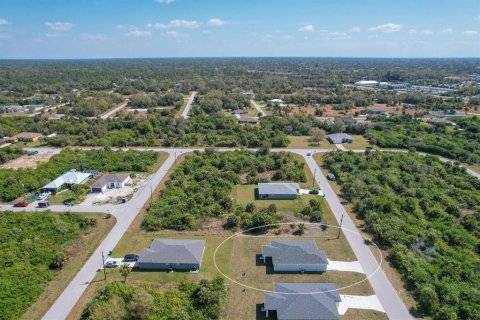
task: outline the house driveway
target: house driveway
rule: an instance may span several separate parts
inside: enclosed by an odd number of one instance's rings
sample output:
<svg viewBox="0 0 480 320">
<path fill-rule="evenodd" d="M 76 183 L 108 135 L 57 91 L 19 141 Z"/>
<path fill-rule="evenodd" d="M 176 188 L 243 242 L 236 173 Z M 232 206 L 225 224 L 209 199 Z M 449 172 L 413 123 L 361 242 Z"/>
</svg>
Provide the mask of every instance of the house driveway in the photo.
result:
<svg viewBox="0 0 480 320">
<path fill-rule="evenodd" d="M 376 295 L 364 296 L 340 295 L 342 300 L 339 304 L 338 311 L 340 315 L 344 315 L 349 308 L 356 309 L 369 310 L 373 310 L 381 312 L 385 312 Z"/>
<path fill-rule="evenodd" d="M 350 272 L 365 273 L 359 261 L 354 261 L 350 262 L 346 261 L 334 261 L 328 260 L 327 270 L 344 271 Z"/>
<path fill-rule="evenodd" d="M 120 265 L 127 265 L 131 268 L 133 268 L 136 263 L 137 262 L 122 262 L 123 260 L 123 258 L 113 258 L 109 257 L 105 259 L 105 263 L 111 261 L 116 261 L 120 267 Z M 101 268 L 99 269 L 103 269 L 103 265 L 99 267 Z"/>
<path fill-rule="evenodd" d="M 299 194 L 302 195 L 308 195 L 311 190 L 309 189 L 299 189 Z M 318 194 L 316 195 L 321 196 L 322 196 L 323 198 L 324 194 L 320 189 Z"/>
</svg>

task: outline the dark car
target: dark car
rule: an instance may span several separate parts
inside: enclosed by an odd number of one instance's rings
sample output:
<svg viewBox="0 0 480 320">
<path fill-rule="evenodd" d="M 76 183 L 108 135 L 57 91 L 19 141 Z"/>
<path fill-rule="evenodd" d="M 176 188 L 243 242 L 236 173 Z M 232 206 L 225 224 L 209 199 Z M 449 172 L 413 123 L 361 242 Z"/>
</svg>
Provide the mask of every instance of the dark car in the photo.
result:
<svg viewBox="0 0 480 320">
<path fill-rule="evenodd" d="M 136 262 L 139 258 L 139 256 L 135 254 L 126 254 L 124 257 L 123 261 L 126 262 Z"/>
<path fill-rule="evenodd" d="M 14 207 L 28 207 L 29 205 L 29 203 L 25 201 L 21 201 L 16 203 L 15 202 Z"/>
<path fill-rule="evenodd" d="M 38 207 L 41 208 L 46 208 L 50 206 L 50 205 L 48 201 L 40 201 L 42 202 L 38 202 Z"/>
<path fill-rule="evenodd" d="M 315 189 L 311 190 L 310 189 L 309 194 L 319 195 L 317 194 L 319 194 L 319 190 Z"/>
</svg>

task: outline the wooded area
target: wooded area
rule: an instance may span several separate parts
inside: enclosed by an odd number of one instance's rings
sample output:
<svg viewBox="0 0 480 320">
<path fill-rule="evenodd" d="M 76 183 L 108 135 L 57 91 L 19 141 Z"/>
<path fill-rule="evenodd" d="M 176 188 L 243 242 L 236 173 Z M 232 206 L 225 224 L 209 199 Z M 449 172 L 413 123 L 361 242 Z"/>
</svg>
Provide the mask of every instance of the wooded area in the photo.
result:
<svg viewBox="0 0 480 320">
<path fill-rule="evenodd" d="M 0 247 L 2 254 L 2 268 L 0 268 L 0 302 L 0 319 L 4 320 L 19 319 L 44 290 L 44 286 L 54 277 L 56 269 L 61 269 L 67 257 L 65 253 L 65 249 L 96 224 L 96 219 L 68 213 L 62 214 L 44 212 L 40 213 L 0 212 Z"/>
<path fill-rule="evenodd" d="M 226 289 L 223 277 L 217 277 L 212 280 L 203 279 L 198 283 L 186 280 L 181 283 L 175 288 L 163 290 L 152 284 L 131 285 L 127 283 L 115 282 L 108 284 L 99 291 L 93 300 L 86 307 L 80 319 L 93 320 L 116 319 L 121 320 L 134 319 L 138 320 L 155 319 L 209 320 L 220 319 L 226 295 Z"/>
<path fill-rule="evenodd" d="M 194 155 L 188 155 L 174 172 L 166 183 L 166 187 L 148 211 L 142 225 L 146 229 L 150 231 L 166 228 L 179 230 L 196 229 L 203 219 L 214 218 L 221 218 L 234 209 L 231 194 L 233 185 L 240 184 L 255 184 L 259 182 L 274 181 L 283 181 L 306 182 L 306 176 L 303 170 L 304 164 L 299 162 L 289 153 L 254 153 L 247 151 L 219 152 L 208 151 L 205 153 L 195 152 Z M 269 210 L 261 213 L 276 215 L 276 210 Z M 245 216 L 250 222 L 243 223 L 248 227 L 253 227 L 254 223 Z M 254 212 L 250 210 L 250 214 Z"/>
<path fill-rule="evenodd" d="M 361 219 L 365 220 L 365 230 L 373 235 L 376 242 L 389 253 L 388 260 L 402 275 L 409 289 L 415 297 L 420 312 L 437 320 L 452 319 L 477 319 L 480 312 L 479 296 L 480 276 L 478 269 L 480 262 L 480 180 L 467 174 L 464 168 L 448 163 L 442 163 L 434 156 L 422 156 L 412 153 L 395 153 L 370 151 L 362 155 L 351 152 L 332 152 L 324 155 L 323 166 L 335 174 L 344 198 L 353 203 L 353 210 Z"/>
</svg>

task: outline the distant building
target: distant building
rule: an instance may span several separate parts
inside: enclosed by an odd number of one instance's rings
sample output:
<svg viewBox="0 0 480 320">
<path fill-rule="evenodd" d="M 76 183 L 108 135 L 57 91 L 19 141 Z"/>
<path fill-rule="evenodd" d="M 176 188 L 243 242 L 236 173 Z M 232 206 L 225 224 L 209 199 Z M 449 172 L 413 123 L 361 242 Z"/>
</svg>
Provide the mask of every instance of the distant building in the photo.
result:
<svg viewBox="0 0 480 320">
<path fill-rule="evenodd" d="M 324 272 L 327 270 L 328 260 L 324 252 L 325 251 L 319 251 L 314 240 L 275 240 L 269 245 L 262 245 L 262 260 L 266 263 L 272 262 L 274 272 Z"/>
<path fill-rule="evenodd" d="M 374 87 L 378 85 L 378 81 L 368 80 L 360 80 L 362 81 L 355 82 L 356 87 L 357 86 L 370 87 Z"/>
<path fill-rule="evenodd" d="M 260 199 L 295 199 L 299 196 L 300 187 L 298 183 L 290 183 L 286 182 L 284 183 L 279 182 L 275 183 L 258 183 L 258 195 Z"/>
<path fill-rule="evenodd" d="M 259 123 L 257 122 L 259 121 L 258 117 L 240 117 L 239 120 L 240 123 L 253 124 Z"/>
<path fill-rule="evenodd" d="M 238 115 L 243 114 L 247 114 L 248 112 L 248 110 L 244 109 L 236 109 L 232 111 L 232 114 Z"/>
<path fill-rule="evenodd" d="M 284 102 L 284 101 L 280 99 L 273 99 L 269 101 L 272 105 L 280 105 L 282 104 L 283 106 Z"/>
<path fill-rule="evenodd" d="M 335 133 L 333 134 L 329 134 L 327 137 L 327 138 L 332 144 L 336 144 L 349 143 L 353 142 L 353 138 L 349 135 L 344 133 Z"/>
<path fill-rule="evenodd" d="M 266 312 L 266 319 L 275 312 L 278 320 L 338 320 L 340 317 L 338 311 L 339 303 L 341 302 L 341 298 L 334 283 L 275 283 L 275 293 L 269 292 L 264 294 L 265 301 L 263 310 Z"/>
<path fill-rule="evenodd" d="M 429 111 L 429 114 L 438 117 L 466 117 L 467 115 L 467 113 L 462 111 L 451 109 L 453 110 L 445 110 L 433 111 Z"/>
<path fill-rule="evenodd" d="M 350 116 L 342 116 L 341 119 L 344 124 L 348 125 L 352 125 L 357 123 L 357 120 L 354 118 Z"/>
<path fill-rule="evenodd" d="M 250 91 L 245 91 L 241 93 L 243 97 L 250 99 L 255 99 L 256 96 L 254 95 L 256 94 Z"/>
<path fill-rule="evenodd" d="M 387 111 L 374 109 L 368 109 L 368 114 L 377 115 L 386 116 L 384 117 L 389 117 L 389 113 Z"/>
<path fill-rule="evenodd" d="M 130 174 L 106 174 L 101 177 L 95 182 L 91 186 L 91 192 L 103 192 L 108 189 L 116 189 L 124 187 L 131 182 Z"/>
<path fill-rule="evenodd" d="M 162 270 L 167 270 L 171 269 L 176 270 L 199 270 L 201 265 L 205 249 L 205 240 L 184 240 L 162 239 L 155 239 L 152 243 L 149 248 L 144 249 L 139 258 L 135 266 L 141 269 Z"/>
<path fill-rule="evenodd" d="M 445 119 L 429 119 L 426 121 L 430 124 L 434 125 L 441 124 L 449 126 L 456 126 L 456 123 L 452 121 Z"/>
<path fill-rule="evenodd" d="M 23 142 L 34 142 L 39 140 L 43 135 L 39 133 L 29 132 L 23 132 L 9 138 L 9 141 L 12 142 L 22 141 Z"/>
<path fill-rule="evenodd" d="M 59 190 L 65 185 L 71 186 L 74 185 L 82 184 L 88 181 L 91 177 L 91 173 L 79 172 L 73 169 L 62 175 L 57 178 L 41 188 L 42 192 L 48 192 L 55 193 Z"/>
</svg>

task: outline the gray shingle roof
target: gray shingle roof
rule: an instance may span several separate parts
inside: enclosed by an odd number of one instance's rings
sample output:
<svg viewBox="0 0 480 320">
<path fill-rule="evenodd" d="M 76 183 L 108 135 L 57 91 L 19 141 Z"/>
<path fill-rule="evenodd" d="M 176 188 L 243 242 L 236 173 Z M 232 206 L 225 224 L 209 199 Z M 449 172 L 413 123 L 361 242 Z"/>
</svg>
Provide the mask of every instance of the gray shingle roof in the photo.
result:
<svg viewBox="0 0 480 320">
<path fill-rule="evenodd" d="M 201 264 L 203 256 L 205 244 L 205 240 L 184 240 L 162 239 L 155 239 L 150 246 L 150 248 L 144 249 L 138 260 L 139 263 L 168 263 L 191 264 Z"/>
<path fill-rule="evenodd" d="M 268 194 L 293 195 L 298 195 L 298 191 L 300 188 L 298 183 L 259 183 L 258 186 L 259 195 Z"/>
<path fill-rule="evenodd" d="M 328 260 L 324 252 L 318 250 L 315 241 L 311 240 L 277 240 L 271 241 L 271 245 L 262 245 L 262 255 L 265 257 L 272 257 L 272 264 L 294 264 L 298 265 L 305 264 L 328 264 Z"/>
<path fill-rule="evenodd" d="M 322 320 L 339 319 L 339 315 L 336 303 L 342 301 L 336 289 L 336 285 L 332 283 L 277 283 L 275 286 L 275 293 L 265 293 L 265 308 L 268 310 L 276 310 L 278 320 L 298 320 L 302 319 L 317 320 Z"/>
<path fill-rule="evenodd" d="M 119 182 L 123 182 L 128 179 L 130 175 L 128 174 L 106 174 L 108 175 L 104 175 L 91 185 L 92 188 L 100 188 L 108 184 L 108 183 Z"/>
<path fill-rule="evenodd" d="M 335 133 L 333 134 L 328 135 L 329 140 L 333 143 L 336 144 L 340 144 L 347 140 L 351 142 L 352 138 L 350 135 L 343 133 Z"/>
</svg>

